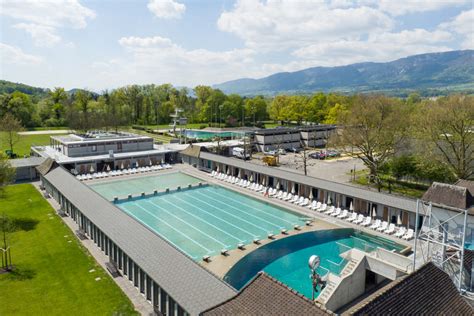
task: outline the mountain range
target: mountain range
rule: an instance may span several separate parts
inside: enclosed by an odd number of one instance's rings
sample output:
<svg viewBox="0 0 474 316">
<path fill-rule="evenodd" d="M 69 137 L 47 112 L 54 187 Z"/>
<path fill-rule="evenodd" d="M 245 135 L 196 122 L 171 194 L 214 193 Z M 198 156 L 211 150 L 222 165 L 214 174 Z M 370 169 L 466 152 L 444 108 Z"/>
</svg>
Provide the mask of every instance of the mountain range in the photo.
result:
<svg viewBox="0 0 474 316">
<path fill-rule="evenodd" d="M 457 91 L 474 90 L 474 50 L 460 50 L 454 51 L 415 55 L 384 63 L 370 62 L 357 63 L 343 66 L 329 67 L 314 67 L 292 72 L 282 72 L 258 79 L 243 78 L 214 85 L 213 87 L 221 90 L 226 93 L 235 93 L 243 95 L 275 95 L 281 93 L 293 94 L 302 93 L 312 93 L 316 91 L 349 93 L 362 92 L 381 92 L 394 94 L 412 91 L 433 90 L 442 90 Z"/>
</svg>

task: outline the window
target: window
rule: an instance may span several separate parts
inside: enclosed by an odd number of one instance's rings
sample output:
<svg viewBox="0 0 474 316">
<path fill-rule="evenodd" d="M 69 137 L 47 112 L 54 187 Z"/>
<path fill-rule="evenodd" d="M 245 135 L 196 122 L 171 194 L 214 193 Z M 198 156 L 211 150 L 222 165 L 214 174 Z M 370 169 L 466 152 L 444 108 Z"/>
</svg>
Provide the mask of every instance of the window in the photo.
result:
<svg viewBox="0 0 474 316">
<path fill-rule="evenodd" d="M 96 145 L 92 145 L 92 152 L 96 152 L 97 150 L 97 146 Z"/>
</svg>

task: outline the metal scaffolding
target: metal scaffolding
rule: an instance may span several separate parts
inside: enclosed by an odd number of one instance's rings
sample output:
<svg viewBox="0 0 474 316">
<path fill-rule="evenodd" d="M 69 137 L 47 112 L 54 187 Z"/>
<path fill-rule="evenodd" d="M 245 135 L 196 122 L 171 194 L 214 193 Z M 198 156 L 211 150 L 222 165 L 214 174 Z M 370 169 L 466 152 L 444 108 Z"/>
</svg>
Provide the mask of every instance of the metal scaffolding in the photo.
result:
<svg viewBox="0 0 474 316">
<path fill-rule="evenodd" d="M 469 274 L 471 267 L 464 267 L 464 258 L 468 210 L 444 206 L 440 207 L 435 206 L 430 202 L 425 201 L 417 199 L 414 255 L 414 259 L 413 264 L 415 269 L 425 262 L 431 261 L 449 275 L 460 292 L 468 291 L 472 291 Z M 423 220 L 420 226 L 419 220 Z"/>
</svg>

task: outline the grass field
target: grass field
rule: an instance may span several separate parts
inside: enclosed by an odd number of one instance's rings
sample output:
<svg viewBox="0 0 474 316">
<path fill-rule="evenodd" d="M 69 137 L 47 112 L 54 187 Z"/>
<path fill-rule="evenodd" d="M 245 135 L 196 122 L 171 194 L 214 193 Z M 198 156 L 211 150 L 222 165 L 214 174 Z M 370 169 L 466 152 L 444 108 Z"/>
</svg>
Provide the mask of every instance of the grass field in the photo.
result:
<svg viewBox="0 0 474 316">
<path fill-rule="evenodd" d="M 426 191 L 428 186 L 415 183 L 411 183 L 402 181 L 398 181 L 392 177 L 385 175 L 381 176 L 382 181 L 382 185 L 381 190 L 384 192 L 389 192 L 401 195 L 410 197 L 417 198 L 421 197 Z M 369 184 L 368 175 L 369 174 L 368 170 L 361 170 L 356 172 L 356 178 L 355 183 L 366 186 L 373 186 L 373 184 Z M 388 181 L 390 179 L 390 188 L 388 183 Z"/>
<path fill-rule="evenodd" d="M 15 222 L 16 230 L 11 234 L 12 260 L 16 269 L 11 274 L 0 274 L 0 315 L 136 315 L 131 303 L 106 273 L 94 260 L 80 244 L 68 228 L 35 188 L 29 184 L 7 186 L 0 200 L 0 211 L 5 213 Z"/>
<path fill-rule="evenodd" d="M 52 135 L 46 134 L 41 134 L 39 135 L 20 135 L 19 141 L 15 144 L 13 148 L 15 152 L 19 158 L 23 157 L 25 155 L 30 155 L 30 147 L 33 145 L 46 145 L 50 143 L 50 136 Z M 6 132 L 0 132 L 0 147 L 1 153 L 5 153 L 5 150 L 9 149 L 9 146 L 7 142 Z M 59 134 L 55 134 L 56 136 Z"/>
</svg>

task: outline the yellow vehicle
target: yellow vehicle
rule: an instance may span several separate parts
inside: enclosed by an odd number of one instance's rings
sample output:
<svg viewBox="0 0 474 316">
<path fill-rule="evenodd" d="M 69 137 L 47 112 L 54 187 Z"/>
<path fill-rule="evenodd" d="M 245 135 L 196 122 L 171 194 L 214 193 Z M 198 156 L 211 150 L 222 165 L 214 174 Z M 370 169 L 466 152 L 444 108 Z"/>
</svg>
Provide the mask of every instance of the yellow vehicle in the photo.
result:
<svg viewBox="0 0 474 316">
<path fill-rule="evenodd" d="M 273 156 L 267 156 L 263 157 L 262 161 L 268 165 L 269 166 L 277 166 L 277 157 Z"/>
</svg>

